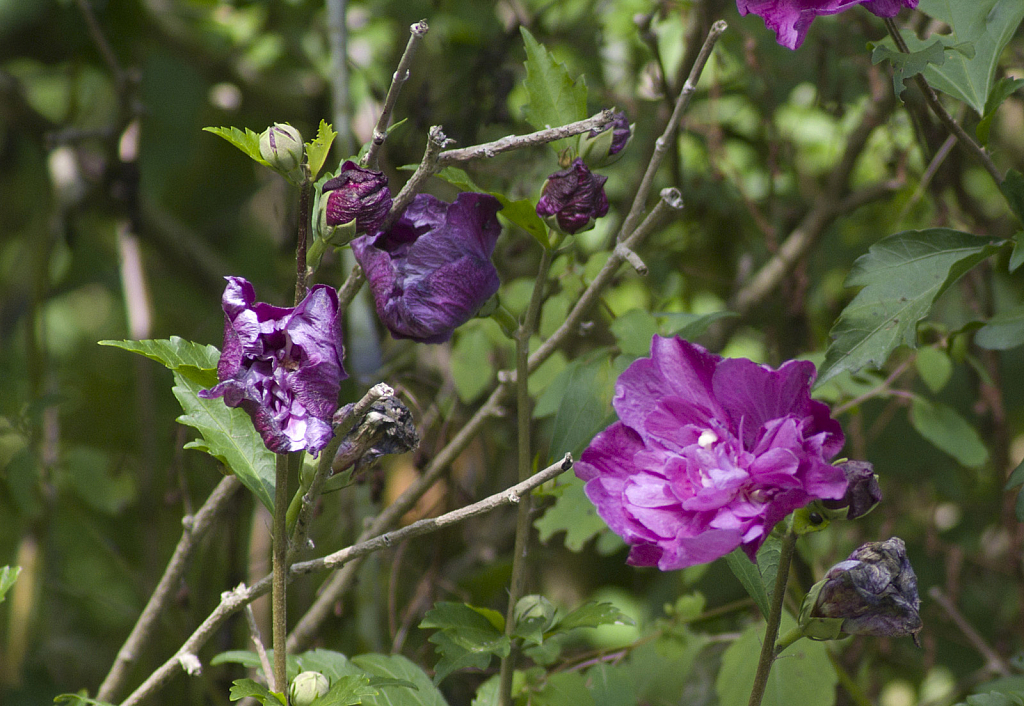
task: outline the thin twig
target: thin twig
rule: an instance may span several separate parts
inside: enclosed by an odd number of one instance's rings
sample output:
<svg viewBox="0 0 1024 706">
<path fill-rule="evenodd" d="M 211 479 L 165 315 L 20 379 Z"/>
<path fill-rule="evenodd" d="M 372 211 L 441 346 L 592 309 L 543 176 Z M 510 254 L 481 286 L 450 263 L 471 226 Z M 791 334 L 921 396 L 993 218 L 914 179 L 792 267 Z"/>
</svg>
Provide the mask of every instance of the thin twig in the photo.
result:
<svg viewBox="0 0 1024 706">
<path fill-rule="evenodd" d="M 833 408 L 832 413 L 834 416 L 838 416 L 868 400 L 880 395 L 883 391 L 887 390 L 894 381 L 903 374 L 913 359 L 908 359 L 899 365 L 882 383 L 871 390 L 840 405 Z"/>
<path fill-rule="evenodd" d="M 939 604 L 976 650 L 986 659 L 987 667 L 993 672 L 1005 677 L 1010 676 L 1013 672 L 1008 664 L 984 639 L 952 602 L 942 591 L 938 586 L 933 586 L 929 591 L 929 596 Z"/>
<path fill-rule="evenodd" d="M 690 101 L 700 77 L 716 43 L 727 28 L 726 21 L 720 20 L 713 24 L 690 73 L 680 93 L 669 121 L 662 135 L 656 140 L 654 152 L 646 170 L 628 215 L 620 231 L 619 240 L 629 236 L 639 223 L 644 211 L 647 199 L 652 190 L 656 174 L 673 140 L 674 135 Z"/>
<path fill-rule="evenodd" d="M 103 32 L 87 0 L 76 0 L 77 5 L 84 18 L 91 37 L 112 74 L 120 92 L 125 81 L 126 74 L 121 67 L 111 46 Z"/>
<path fill-rule="evenodd" d="M 919 183 L 911 197 L 904 206 L 896 220 L 896 224 L 902 222 L 913 208 L 923 197 L 929 185 L 957 141 L 956 135 L 949 135 L 940 147 L 923 173 Z"/>
<path fill-rule="evenodd" d="M 427 145 L 422 159 L 417 169 L 393 200 L 392 207 L 382 227 L 383 231 L 391 228 L 422 187 L 428 178 L 439 170 L 438 161 L 441 150 L 452 142 L 444 133 L 440 126 L 432 126 L 428 132 Z"/>
<path fill-rule="evenodd" d="M 189 560 L 199 541 L 203 538 L 217 516 L 241 485 L 235 475 L 223 477 L 194 516 L 183 518 L 183 533 L 160 579 L 127 639 L 119 651 L 112 666 L 98 690 L 97 699 L 101 701 L 114 701 L 129 671 L 152 636 L 158 619 L 173 597 L 188 565 Z"/>
<path fill-rule="evenodd" d="M 250 632 L 250 638 L 253 643 L 266 679 L 270 681 L 272 671 L 255 616 L 250 603 L 246 605 L 244 610 Z"/>
<path fill-rule="evenodd" d="M 410 36 L 408 42 L 392 79 L 379 120 L 374 129 L 371 145 L 362 161 L 364 166 L 368 165 L 372 168 L 377 169 L 377 154 L 386 139 L 392 112 L 402 87 L 409 77 L 411 64 L 417 48 L 421 40 L 429 28 L 424 19 L 410 26 Z"/>
<path fill-rule="evenodd" d="M 290 569 L 288 578 L 333 569 L 406 540 L 428 534 L 491 511 L 504 505 L 518 503 L 522 497 L 540 485 L 571 469 L 574 463 L 568 453 L 564 458 L 534 475 L 526 481 L 472 504 L 438 517 L 421 520 L 398 530 L 377 536 L 319 559 L 294 564 Z M 220 604 L 189 637 L 174 655 L 156 670 L 123 702 L 121 706 L 135 706 L 154 694 L 181 670 L 187 666 L 196 669 L 196 653 L 232 614 L 271 590 L 272 576 L 266 576 L 251 587 L 243 585 L 222 594 Z"/>
<path fill-rule="evenodd" d="M 945 109 L 937 95 L 922 74 L 917 74 L 914 79 L 925 98 L 929 106 L 942 123 L 975 157 L 992 177 L 997 184 L 1001 184 L 1004 178 L 985 149 L 974 140 L 970 136 Z M 885 18 L 885 23 L 888 31 L 898 49 L 903 53 L 909 53 L 909 49 L 893 18 Z"/>
</svg>

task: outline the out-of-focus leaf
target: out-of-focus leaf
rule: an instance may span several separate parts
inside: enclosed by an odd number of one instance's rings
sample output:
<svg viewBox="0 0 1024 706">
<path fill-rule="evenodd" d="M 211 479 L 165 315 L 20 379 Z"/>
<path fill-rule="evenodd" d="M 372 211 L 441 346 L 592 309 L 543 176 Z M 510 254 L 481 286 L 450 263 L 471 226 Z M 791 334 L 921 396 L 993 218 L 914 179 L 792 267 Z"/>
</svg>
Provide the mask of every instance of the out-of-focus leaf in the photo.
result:
<svg viewBox="0 0 1024 706">
<path fill-rule="evenodd" d="M 846 281 L 846 286 L 863 288 L 844 310 L 830 333 L 834 340 L 827 349 L 825 362 L 819 371 L 817 386 L 843 371 L 855 372 L 869 365 L 880 367 L 898 345 L 917 346 L 916 326 L 929 312 L 934 301 L 961 276 L 1001 248 L 1001 242 L 949 229 L 937 228 L 920 231 L 905 231 L 885 238 L 872 246 L 867 254 L 857 259 Z"/>
<path fill-rule="evenodd" d="M 1020 306 L 996 314 L 975 333 L 974 342 L 980 347 L 991 350 L 1006 350 L 1018 347 L 1024 342 L 1024 306 Z"/>
<path fill-rule="evenodd" d="M 937 393 L 943 389 L 948 382 L 953 372 L 953 364 L 949 356 L 945 351 L 932 347 L 926 347 L 918 350 L 915 360 L 915 367 L 922 380 L 933 393 Z"/>
<path fill-rule="evenodd" d="M 606 353 L 579 358 L 568 365 L 559 376 L 567 379 L 554 422 L 548 462 L 570 453 L 577 458 L 584 447 L 588 445 L 597 433 L 606 427 L 612 419 L 610 405 L 617 374 Z M 550 387 L 557 387 L 554 381 Z"/>
<path fill-rule="evenodd" d="M 527 76 L 523 83 L 530 98 L 524 109 L 524 118 L 538 130 L 555 127 L 586 118 L 587 87 L 583 77 L 573 80 L 564 64 L 556 62 L 544 46 L 539 43 L 525 27 L 520 27 L 527 55 L 525 64 Z M 560 140 L 550 144 L 558 151 L 565 140 Z"/>
<path fill-rule="evenodd" d="M 337 134 L 333 129 L 332 125 L 321 119 L 316 138 L 305 144 L 308 165 L 312 180 L 316 179 L 329 154 L 331 146 Z"/>
<path fill-rule="evenodd" d="M 1006 200 L 1008 205 L 1019 221 L 1024 225 L 1024 176 L 1018 170 L 1010 169 L 1006 174 L 1004 180 L 999 186 L 1001 192 Z"/>
<path fill-rule="evenodd" d="M 937 40 L 921 49 L 907 53 L 903 53 L 883 44 L 879 44 L 873 47 L 871 56 L 872 64 L 877 64 L 885 60 L 889 60 L 893 68 L 893 88 L 897 96 L 901 97 L 906 87 L 904 81 L 922 73 L 929 64 L 942 65 L 946 59 L 944 49 L 940 41 Z"/>
<path fill-rule="evenodd" d="M 971 695 L 967 697 L 965 702 L 960 702 L 955 706 L 1024 706 L 1024 691 L 1006 693 L 994 691 L 988 693 Z"/>
<path fill-rule="evenodd" d="M 668 335 L 675 336 L 691 341 L 703 335 L 713 323 L 721 319 L 737 317 L 738 313 L 726 310 L 704 314 L 680 313 L 673 312 L 669 313 L 654 314 L 655 317 L 667 319 Z"/>
<path fill-rule="evenodd" d="M 461 401 L 469 405 L 489 389 L 495 373 L 495 368 L 492 359 L 492 345 L 486 332 L 479 326 L 463 326 L 456 333 L 450 360 L 450 367 L 453 383 Z"/>
<path fill-rule="evenodd" d="M 547 543 L 552 536 L 562 531 L 566 532 L 564 547 L 578 553 L 590 539 L 603 532 L 610 532 L 603 519 L 598 516 L 594 505 L 584 494 L 584 482 L 575 476 L 571 476 L 564 482 L 564 489 L 553 505 L 546 510 L 533 524 L 538 531 L 541 542 Z"/>
<path fill-rule="evenodd" d="M 513 201 L 500 192 L 487 191 L 479 187 L 464 170 L 456 167 L 447 166 L 435 175 L 462 191 L 485 193 L 492 195 L 501 203 L 502 208 L 498 213 L 499 217 L 524 229 L 544 248 L 550 247 L 547 227 L 536 211 L 537 202 L 531 198 L 526 198 Z"/>
<path fill-rule="evenodd" d="M 635 621 L 609 602 L 589 602 L 573 610 L 556 623 L 555 629 L 562 632 L 577 628 L 587 627 L 591 628 L 603 625 L 635 625 Z"/>
<path fill-rule="evenodd" d="M 628 311 L 615 319 L 610 325 L 610 329 L 615 336 L 620 350 L 627 355 L 638 357 L 650 354 L 651 340 L 658 332 L 658 324 L 655 318 L 643 309 L 636 308 Z"/>
<path fill-rule="evenodd" d="M 17 579 L 21 571 L 21 567 L 4 566 L 0 568 L 0 604 L 5 600 L 5 595 L 13 585 Z"/>
<path fill-rule="evenodd" d="M 953 457 L 964 466 L 975 468 L 984 464 L 988 459 L 988 450 L 977 431 L 953 409 L 940 403 L 919 398 L 914 398 L 910 418 L 913 428 L 935 446 Z"/>
<path fill-rule="evenodd" d="M 761 706 L 832 706 L 835 702 L 835 689 L 838 679 L 823 642 L 801 640 L 786 651 L 773 665 Z M 766 625 L 759 621 L 747 628 L 739 639 L 725 651 L 715 687 L 721 706 L 746 706 L 750 697 Z M 795 621 L 784 611 L 780 634 L 784 634 L 794 627 Z"/>
<path fill-rule="evenodd" d="M 223 462 L 236 476 L 269 510 L 273 511 L 274 488 L 276 480 L 276 455 L 268 450 L 254 427 L 248 414 L 240 408 L 227 407 L 221 399 L 206 400 L 198 397 L 198 392 L 206 387 L 174 371 L 175 384 L 172 391 L 185 413 L 176 420 L 198 430 L 202 438 L 186 443 L 185 448 L 203 451 Z"/>
<path fill-rule="evenodd" d="M 168 339 L 128 340 L 100 340 L 99 345 L 119 348 L 145 356 L 162 364 L 169 369 L 207 388 L 216 385 L 218 381 L 216 371 L 221 352 L 214 346 L 198 344 L 173 335 Z"/>
<path fill-rule="evenodd" d="M 1024 4 L 1017 0 L 923 0 L 917 9 L 951 26 L 951 34 L 937 37 L 947 47 L 969 42 L 976 50 L 972 57 L 959 53 L 951 53 L 941 67 L 929 66 L 923 75 L 932 86 L 970 105 L 979 115 L 983 115 L 992 87 L 999 58 L 1024 16 Z M 919 40 L 910 32 L 904 32 L 910 51 L 921 49 L 920 45 L 933 39 Z"/>
<path fill-rule="evenodd" d="M 270 166 L 268 162 L 261 157 L 259 142 L 261 136 L 247 127 L 243 131 L 234 127 L 205 127 L 203 130 L 221 137 L 250 157 L 255 161 L 265 166 Z"/>
<path fill-rule="evenodd" d="M 54 704 L 65 704 L 68 706 L 114 706 L 111 703 L 90 698 L 80 694 L 65 693 L 59 695 L 54 698 Z"/>
<path fill-rule="evenodd" d="M 1024 485 L 1024 460 L 1013 470 L 1004 487 L 1004 490 L 1010 490 L 1018 486 Z M 1018 493 L 1015 508 L 1015 515 L 1018 521 L 1024 522 L 1024 491 Z"/>
<path fill-rule="evenodd" d="M 996 82 L 987 99 L 983 116 L 976 128 L 976 134 L 980 142 L 984 146 L 988 144 L 992 123 L 998 109 L 1006 99 L 1024 85 L 1024 79 L 1005 77 Z"/>
<path fill-rule="evenodd" d="M 373 653 L 355 656 L 350 661 L 365 673 L 383 680 L 393 680 L 392 682 L 371 680 L 370 684 L 378 690 L 379 694 L 365 697 L 362 703 L 366 706 L 449 706 L 444 698 L 421 667 L 401 655 L 386 655 Z"/>
<path fill-rule="evenodd" d="M 528 702 L 537 706 L 594 706 L 595 702 L 592 694 L 587 688 L 587 680 L 581 673 L 574 671 L 555 672 L 547 676 L 539 689 L 530 690 Z"/>
</svg>

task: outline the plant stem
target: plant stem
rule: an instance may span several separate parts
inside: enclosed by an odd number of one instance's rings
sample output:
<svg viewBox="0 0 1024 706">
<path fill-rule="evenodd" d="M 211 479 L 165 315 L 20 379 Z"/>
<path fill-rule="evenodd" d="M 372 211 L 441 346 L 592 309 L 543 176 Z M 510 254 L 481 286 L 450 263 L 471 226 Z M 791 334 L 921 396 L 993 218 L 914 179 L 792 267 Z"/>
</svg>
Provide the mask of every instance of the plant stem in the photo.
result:
<svg viewBox="0 0 1024 706">
<path fill-rule="evenodd" d="M 770 605 L 770 610 L 754 683 L 748 704 L 750 706 L 760 706 L 766 688 L 771 667 L 776 656 L 775 645 L 781 620 L 784 598 L 797 536 L 790 525 L 781 545 L 778 571 Z"/>
<path fill-rule="evenodd" d="M 272 642 L 274 653 L 274 682 L 272 689 L 280 693 L 285 693 L 287 689 L 286 654 L 287 623 L 286 616 L 287 551 L 286 517 L 289 500 L 287 486 L 289 462 L 289 454 L 278 453 L 276 457 L 275 499 L 272 536 L 273 540 L 272 621 Z"/>
<path fill-rule="evenodd" d="M 528 387 L 529 371 L 529 341 L 536 325 L 553 256 L 550 249 L 544 248 L 529 306 L 516 335 L 518 469 L 519 483 L 528 480 L 531 474 L 531 449 L 530 426 L 531 405 Z M 505 632 L 510 638 L 515 626 L 514 615 L 515 607 L 524 592 L 530 523 L 531 496 L 527 494 L 521 498 L 518 506 L 512 572 L 506 616 Z M 515 662 L 519 653 L 519 643 L 515 640 L 509 653 L 501 662 L 499 692 L 499 703 L 503 706 L 511 705 L 511 693 Z"/>
<path fill-rule="evenodd" d="M 310 221 L 310 198 L 312 182 L 307 166 L 303 165 L 303 180 L 300 186 L 300 194 L 298 220 L 296 231 L 296 280 L 294 304 L 298 305 L 306 296 L 307 284 L 307 251 L 308 229 Z"/>
</svg>

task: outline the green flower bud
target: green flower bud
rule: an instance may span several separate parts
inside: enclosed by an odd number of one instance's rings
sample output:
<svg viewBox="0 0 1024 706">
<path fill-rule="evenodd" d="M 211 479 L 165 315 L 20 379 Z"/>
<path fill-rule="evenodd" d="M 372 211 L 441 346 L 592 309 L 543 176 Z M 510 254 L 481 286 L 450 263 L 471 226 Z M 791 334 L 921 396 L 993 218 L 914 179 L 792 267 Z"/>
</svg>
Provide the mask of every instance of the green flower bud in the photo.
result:
<svg viewBox="0 0 1024 706">
<path fill-rule="evenodd" d="M 313 671 L 307 671 L 299 674 L 293 679 L 289 691 L 289 698 L 291 706 L 311 706 L 319 698 L 327 694 L 330 687 L 329 680 L 323 674 Z"/>
<path fill-rule="evenodd" d="M 590 131 L 579 136 L 579 156 L 590 168 L 599 168 L 607 166 L 617 161 L 633 136 L 633 128 L 623 112 L 619 112 L 614 115 L 614 120 L 603 128 Z"/>
<path fill-rule="evenodd" d="M 282 174 L 287 176 L 295 172 L 301 164 L 304 156 L 304 147 L 301 135 L 298 130 L 289 125 L 277 123 L 264 131 L 260 137 L 260 153 L 263 159 L 267 161 L 272 168 Z"/>
</svg>

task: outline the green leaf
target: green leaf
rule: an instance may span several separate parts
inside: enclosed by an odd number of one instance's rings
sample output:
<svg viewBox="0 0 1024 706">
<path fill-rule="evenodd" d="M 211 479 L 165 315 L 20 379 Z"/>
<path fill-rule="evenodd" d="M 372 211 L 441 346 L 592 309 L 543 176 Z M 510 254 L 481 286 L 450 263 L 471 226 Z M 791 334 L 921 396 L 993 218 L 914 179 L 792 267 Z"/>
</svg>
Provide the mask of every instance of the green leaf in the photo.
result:
<svg viewBox="0 0 1024 706">
<path fill-rule="evenodd" d="M 316 138 L 309 142 L 305 143 L 305 148 L 308 165 L 312 180 L 316 179 L 329 154 L 331 146 L 337 134 L 333 129 L 332 125 L 321 119 Z"/>
<path fill-rule="evenodd" d="M 438 683 L 455 670 L 466 668 L 486 669 L 493 656 L 506 657 L 510 648 L 510 640 L 492 622 L 491 618 L 468 604 L 448 602 L 438 602 L 424 617 L 420 624 L 421 628 L 436 628 L 440 630 L 430 636 L 429 641 L 437 645 L 437 651 L 442 657 L 435 667 L 434 684 Z"/>
<path fill-rule="evenodd" d="M 218 383 L 216 371 L 221 352 L 214 346 L 195 343 L 173 335 L 168 339 L 128 340 L 107 340 L 99 341 L 99 345 L 120 348 L 146 357 L 161 363 L 166 367 L 205 387 L 212 387 Z"/>
<path fill-rule="evenodd" d="M 836 671 L 828 656 L 825 643 L 806 640 L 801 640 L 786 651 L 773 665 L 761 706 L 831 706 L 835 703 Z M 715 685 L 720 706 L 746 706 L 750 696 L 766 625 L 759 621 L 746 629 L 738 640 L 725 651 Z M 783 613 L 780 633 L 784 634 L 795 626 L 795 621 L 787 613 Z"/>
<path fill-rule="evenodd" d="M 984 146 L 988 144 L 992 122 L 998 109 L 1006 99 L 1024 85 L 1024 79 L 1005 77 L 996 82 L 989 95 L 985 105 L 984 114 L 976 129 L 976 134 L 980 142 Z"/>
<path fill-rule="evenodd" d="M 315 701 L 316 706 L 350 706 L 363 703 L 366 697 L 375 696 L 380 692 L 371 683 L 370 678 L 363 674 L 357 675 L 347 675 L 331 681 L 329 692 Z"/>
<path fill-rule="evenodd" d="M 512 637 L 521 639 L 525 642 L 535 646 L 543 643 L 546 633 L 556 625 L 557 621 L 556 615 L 557 609 L 547 598 L 536 594 L 531 594 L 520 598 L 513 610 L 514 625 L 513 623 Z"/>
<path fill-rule="evenodd" d="M 1024 225 L 1024 176 L 1017 170 L 1012 169 L 1007 172 L 1004 180 L 999 186 L 1001 192 L 1006 200 L 1008 205 L 1019 221 Z"/>
<path fill-rule="evenodd" d="M 449 706 L 444 698 L 434 685 L 429 677 L 420 667 L 401 655 L 365 654 L 351 658 L 352 663 L 366 674 L 382 679 L 393 680 L 389 682 L 378 682 L 371 679 L 371 684 L 379 691 L 377 695 L 365 697 L 362 703 L 367 706 Z"/>
<path fill-rule="evenodd" d="M 637 357 L 650 355 L 652 337 L 659 332 L 657 320 L 651 314 L 642 309 L 634 308 L 617 317 L 609 326 L 616 339 L 619 348 L 624 354 Z"/>
<path fill-rule="evenodd" d="M 914 398 L 910 418 L 912 426 L 926 439 L 938 448 L 953 457 L 964 466 L 975 468 L 983 465 L 988 459 L 988 450 L 976 430 L 953 409 L 940 403 L 919 398 Z"/>
<path fill-rule="evenodd" d="M 1008 265 L 1008 271 L 1013 274 L 1024 262 L 1024 246 L 1021 245 L 1024 240 L 1024 231 L 1020 231 L 1012 237 L 1013 246 L 1013 250 L 1010 257 Z"/>
<path fill-rule="evenodd" d="M 973 58 L 957 53 L 950 54 L 941 67 L 929 66 L 923 75 L 932 86 L 970 105 L 979 115 L 983 115 L 990 95 L 999 58 L 1024 16 L 1024 4 L 1017 0 L 923 0 L 917 9 L 951 26 L 951 34 L 937 37 L 947 47 L 970 42 L 976 50 Z M 916 50 L 928 40 L 918 40 L 910 31 L 904 34 L 910 50 Z"/>
<path fill-rule="evenodd" d="M 236 701 L 246 698 L 253 698 L 264 704 L 275 701 L 279 704 L 285 703 L 279 700 L 276 694 L 272 692 L 265 686 L 258 683 L 251 679 L 240 679 L 232 681 L 232 686 L 229 693 L 229 700 Z"/>
<path fill-rule="evenodd" d="M 766 596 L 770 597 L 773 593 L 775 586 L 781 554 L 781 545 L 782 541 L 778 534 L 771 532 L 757 553 L 757 567 L 761 577 L 761 582 Z"/>
<path fill-rule="evenodd" d="M 932 393 L 937 393 L 943 389 L 948 382 L 953 372 L 953 364 L 947 352 L 933 347 L 920 348 L 914 362 L 918 373 L 923 381 Z"/>
<path fill-rule="evenodd" d="M 1004 487 L 1004 490 L 1010 490 L 1016 487 L 1024 484 L 1024 460 L 1014 469 Z M 1024 491 L 1018 493 L 1015 505 L 1015 515 L 1019 522 L 1024 522 Z"/>
<path fill-rule="evenodd" d="M 769 596 L 766 590 L 762 576 L 756 564 L 750 561 L 748 556 L 739 547 L 725 556 L 727 565 L 756 604 L 764 617 L 770 614 Z"/>
<path fill-rule="evenodd" d="M 908 53 L 901 52 L 881 43 L 874 46 L 871 56 L 872 64 L 876 65 L 882 61 L 886 60 L 890 61 L 893 67 L 893 81 L 894 93 L 900 98 L 906 87 L 904 82 L 908 79 L 923 72 L 929 64 L 942 65 L 946 58 L 942 43 L 937 40 L 922 49 Z"/>
<path fill-rule="evenodd" d="M 725 310 L 702 314 L 697 314 L 677 312 L 663 313 L 654 313 L 655 318 L 667 318 L 669 323 L 667 335 L 680 337 L 691 341 L 703 335 L 713 323 L 721 319 L 740 316 L 735 312 Z"/>
<path fill-rule="evenodd" d="M 560 633 L 577 628 L 592 628 L 604 625 L 635 625 L 635 621 L 609 602 L 597 602 L 591 601 L 577 608 L 558 621 L 555 627 Z"/>
<path fill-rule="evenodd" d="M 1018 347 L 1024 342 L 1024 304 L 997 314 L 977 330 L 973 341 L 980 347 L 990 350 L 1006 350 Z"/>
<path fill-rule="evenodd" d="M 4 566 L 0 568 L 0 604 L 5 600 L 5 595 L 14 584 L 21 572 L 21 567 Z"/>
<path fill-rule="evenodd" d="M 552 383 L 549 389 L 560 386 L 558 379 L 565 378 L 564 389 L 552 429 L 549 459 L 552 462 L 570 452 L 577 459 L 581 451 L 593 438 L 613 420 L 611 404 L 617 373 L 606 353 L 598 351 L 598 355 L 591 354 L 575 360 L 567 366 Z"/>
<path fill-rule="evenodd" d="M 202 129 L 224 139 L 254 160 L 264 166 L 270 166 L 268 162 L 262 158 L 259 145 L 260 135 L 247 128 L 243 131 L 234 127 L 206 127 Z"/>
<path fill-rule="evenodd" d="M 57 696 L 53 699 L 55 704 L 66 704 L 69 706 L 113 706 L 113 704 L 105 701 L 101 701 L 87 697 L 82 694 L 77 694 L 65 693 Z"/>
<path fill-rule="evenodd" d="M 1003 692 L 993 691 L 988 693 L 971 695 L 967 697 L 965 702 L 960 702 L 955 706 L 1024 706 L 1024 691 L 1010 692 Z"/>
<path fill-rule="evenodd" d="M 885 238 L 871 246 L 867 254 L 857 259 L 846 281 L 847 287 L 864 287 L 844 310 L 830 333 L 834 340 L 827 350 L 825 360 L 819 371 L 817 386 L 844 371 L 856 372 L 868 365 L 880 367 L 898 345 L 917 346 L 916 326 L 929 312 L 934 301 L 966 272 L 998 250 L 1003 243 L 950 229 L 936 228 L 920 231 L 905 231 Z"/>
<path fill-rule="evenodd" d="M 586 118 L 587 87 L 583 78 L 576 80 L 571 78 L 564 64 L 556 63 L 545 47 L 536 41 L 532 34 L 524 27 L 519 27 L 523 36 L 527 59 L 525 63 L 527 74 L 524 84 L 529 98 L 524 110 L 524 118 L 538 130 L 556 127 Z M 550 144 L 558 151 L 563 148 L 564 139 Z"/>
<path fill-rule="evenodd" d="M 202 438 L 189 442 L 184 448 L 198 450 L 209 454 L 224 463 L 236 476 L 269 510 L 273 511 L 274 488 L 276 477 L 276 455 L 268 450 L 254 427 L 248 414 L 241 409 L 228 407 L 221 399 L 206 400 L 198 397 L 198 392 L 206 387 L 184 376 L 181 372 L 174 371 L 175 384 L 172 391 L 185 413 L 176 420 L 198 430 Z"/>
<path fill-rule="evenodd" d="M 584 482 L 575 476 L 569 476 L 564 483 L 564 489 L 553 505 L 548 508 L 541 517 L 534 522 L 541 542 L 547 543 L 552 536 L 562 531 L 566 532 L 564 546 L 574 552 L 579 552 L 590 539 L 603 532 L 610 532 L 605 522 L 597 514 L 595 506 L 584 493 Z"/>
<path fill-rule="evenodd" d="M 593 696 L 588 689 L 586 677 L 578 672 L 574 671 L 552 673 L 547 676 L 539 689 L 529 691 L 528 703 L 532 706 L 594 706 L 595 701 Z"/>
<path fill-rule="evenodd" d="M 458 396 L 463 403 L 470 404 L 480 397 L 483 393 L 489 390 L 495 374 L 495 367 L 492 354 L 494 348 L 486 331 L 479 325 L 461 326 L 456 332 L 451 352 L 450 363 L 451 376 Z"/>
</svg>

